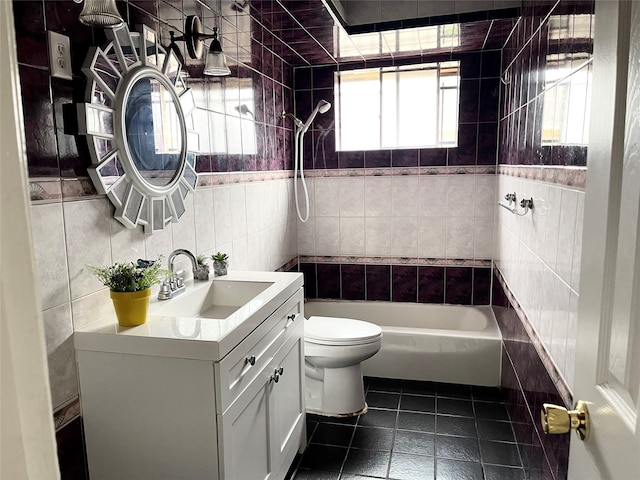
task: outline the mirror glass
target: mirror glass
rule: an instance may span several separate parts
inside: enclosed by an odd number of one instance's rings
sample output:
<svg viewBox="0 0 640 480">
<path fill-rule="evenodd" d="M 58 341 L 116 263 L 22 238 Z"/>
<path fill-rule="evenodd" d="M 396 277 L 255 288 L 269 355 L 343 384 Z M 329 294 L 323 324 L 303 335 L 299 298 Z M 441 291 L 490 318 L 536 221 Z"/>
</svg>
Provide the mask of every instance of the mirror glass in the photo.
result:
<svg viewBox="0 0 640 480">
<path fill-rule="evenodd" d="M 180 167 L 180 159 L 184 140 L 181 136 L 180 123 L 173 92 L 166 88 L 164 84 L 151 76 L 145 76 L 135 82 L 127 99 L 125 107 L 125 126 L 127 145 L 134 165 L 145 181 L 154 186 L 165 186 L 171 183 Z"/>
</svg>

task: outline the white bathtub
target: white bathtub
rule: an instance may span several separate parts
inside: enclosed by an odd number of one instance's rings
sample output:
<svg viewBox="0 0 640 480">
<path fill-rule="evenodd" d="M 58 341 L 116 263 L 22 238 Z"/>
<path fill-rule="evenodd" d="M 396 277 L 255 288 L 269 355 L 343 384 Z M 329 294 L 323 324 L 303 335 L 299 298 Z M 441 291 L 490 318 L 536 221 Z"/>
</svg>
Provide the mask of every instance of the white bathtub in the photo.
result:
<svg viewBox="0 0 640 480">
<path fill-rule="evenodd" d="M 304 304 L 305 318 L 316 315 L 350 318 L 371 322 L 383 327 L 382 349 L 373 357 L 363 363 L 363 374 L 369 376 L 492 386 L 498 386 L 500 382 L 501 356 L 501 334 L 490 306 L 470 307 L 466 306 L 381 302 L 326 300 L 311 300 Z"/>
</svg>

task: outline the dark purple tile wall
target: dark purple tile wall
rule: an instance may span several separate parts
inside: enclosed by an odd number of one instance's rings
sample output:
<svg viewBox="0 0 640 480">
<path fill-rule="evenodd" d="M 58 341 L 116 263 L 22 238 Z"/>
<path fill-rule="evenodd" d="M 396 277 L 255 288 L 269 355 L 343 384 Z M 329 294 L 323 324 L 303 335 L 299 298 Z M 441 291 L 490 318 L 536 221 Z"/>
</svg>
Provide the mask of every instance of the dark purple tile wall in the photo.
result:
<svg viewBox="0 0 640 480">
<path fill-rule="evenodd" d="M 318 116 L 304 142 L 305 169 L 318 169 L 441 166 L 496 165 L 500 81 L 500 50 L 471 51 L 406 58 L 368 60 L 360 63 L 340 63 L 330 66 L 295 67 L 294 72 L 294 96 L 296 117 L 306 119 L 320 98 L 334 103 L 333 77 L 336 71 L 356 68 L 454 60 L 461 60 L 461 72 L 458 147 L 452 148 L 408 149 L 390 150 L 335 152 L 335 110 Z"/>
<path fill-rule="evenodd" d="M 589 69 L 593 48 L 593 18 L 594 4 L 593 0 L 549 2 L 541 0 L 523 2 L 523 16 L 503 50 L 503 70 L 508 69 L 503 87 L 500 123 L 499 165 L 586 166 L 586 136 L 575 142 L 565 142 L 558 138 L 554 141 L 549 132 L 563 128 L 554 121 L 551 125 L 542 123 L 549 109 L 561 111 L 564 107 L 562 95 L 556 95 L 570 81 Z M 503 359 L 501 384 L 506 393 L 510 412 L 525 467 L 531 472 L 532 478 L 567 479 L 569 443 L 569 435 L 545 435 L 541 430 L 539 415 L 543 402 L 564 404 L 562 397 L 519 317 L 517 306 L 511 304 L 498 279 L 494 275 L 492 296 L 493 308 L 503 336 Z M 587 104 L 589 96 L 584 92 L 576 97 L 577 90 L 571 90 L 576 102 Z M 568 68 L 564 74 L 558 75 L 558 67 L 554 62 L 564 60 Z M 568 77 L 557 85 L 546 79 Z M 584 117 L 570 119 L 573 125 L 585 121 Z"/>
<path fill-rule="evenodd" d="M 567 476 L 569 447 L 569 435 L 545 435 L 540 426 L 540 413 L 543 403 L 552 403 L 565 406 L 561 396 L 545 367 L 531 339 L 525 329 L 514 305 L 510 304 L 498 278 L 494 274 L 493 285 L 493 310 L 499 325 L 503 339 L 502 377 L 501 383 L 521 453 L 524 468 L 530 472 L 531 478 L 566 480 Z"/>
<path fill-rule="evenodd" d="M 491 289 L 491 269 L 487 267 L 453 267 L 400 265 L 300 263 L 299 271 L 304 273 L 305 296 L 309 298 L 325 298 L 351 300 L 390 301 L 399 302 L 472 305 L 489 305 Z"/>
<path fill-rule="evenodd" d="M 503 70 L 507 70 L 502 98 L 502 113 L 500 123 L 500 138 L 499 163 L 514 165 L 553 165 L 582 166 L 586 165 L 587 128 L 584 116 L 573 116 L 565 125 L 556 123 L 544 125 L 545 134 L 543 139 L 543 117 L 551 111 L 562 111 L 569 95 L 561 93 L 578 72 L 590 71 L 590 66 L 584 64 L 592 58 L 594 0 L 562 1 L 554 8 L 555 2 L 536 0 L 523 3 L 523 16 L 503 50 Z M 578 125 L 583 133 L 581 140 L 573 136 L 570 142 L 562 139 L 552 140 L 552 132 L 567 127 L 570 122 L 572 130 Z M 572 102 L 587 104 L 590 100 L 586 92 L 571 88 Z M 561 79 L 566 77 L 572 74 L 559 84 L 554 84 L 550 79 Z M 567 63 L 561 66 L 556 63 L 560 59 Z M 543 23 L 544 18 L 551 12 L 550 19 Z"/>
<path fill-rule="evenodd" d="M 201 153 L 197 161 L 198 172 L 256 171 L 292 169 L 292 132 L 289 124 L 283 122 L 279 114 L 284 110 L 291 111 L 293 101 L 292 60 L 303 61 L 269 27 L 277 10 L 282 14 L 282 7 L 276 2 L 252 2 L 251 8 L 233 9 L 231 1 L 201 3 L 196 0 L 167 1 L 163 0 L 117 0 L 118 9 L 132 30 L 139 24 L 146 24 L 158 32 L 163 45 L 168 45 L 170 29 L 182 36 L 185 15 L 198 14 L 206 28 L 219 27 L 223 33 L 221 42 L 233 74 L 223 79 L 202 75 L 204 60 L 190 60 L 182 42 L 177 42 L 186 60 L 187 86 L 194 91 L 199 114 L 197 129 L 201 135 L 225 136 L 225 132 L 214 128 L 213 119 L 222 117 L 227 127 L 238 125 L 244 135 L 252 131 L 246 128 L 250 122 L 255 125 L 257 152 L 236 148 L 233 152 Z M 82 25 L 76 20 L 83 6 L 72 1 L 13 1 L 25 124 L 29 176 L 72 177 L 86 177 L 90 160 L 85 137 L 74 135 L 77 128 L 69 114 L 74 103 L 83 102 L 85 78 L 80 68 L 90 47 L 103 44 L 106 38 L 103 31 Z M 73 76 L 72 82 L 50 77 L 46 29 L 70 36 Z M 241 99 L 251 113 L 242 115 L 228 99 L 241 96 L 237 78 L 253 88 L 253 101 Z M 227 101 L 214 104 L 217 83 L 222 85 L 221 93 Z M 218 9 L 213 11 L 203 3 Z"/>
<path fill-rule="evenodd" d="M 56 432 L 56 437 L 59 467 L 62 480 L 84 480 L 89 479 L 84 446 L 84 436 L 82 418 L 78 417 L 60 430 Z"/>
</svg>

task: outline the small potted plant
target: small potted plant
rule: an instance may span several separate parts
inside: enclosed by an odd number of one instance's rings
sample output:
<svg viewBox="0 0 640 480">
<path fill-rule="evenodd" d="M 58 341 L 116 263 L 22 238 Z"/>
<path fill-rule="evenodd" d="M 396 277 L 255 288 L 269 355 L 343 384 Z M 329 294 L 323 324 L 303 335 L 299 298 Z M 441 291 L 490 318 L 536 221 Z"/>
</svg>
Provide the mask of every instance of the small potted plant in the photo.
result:
<svg viewBox="0 0 640 480">
<path fill-rule="evenodd" d="M 206 262 L 206 256 L 200 254 L 196 256 L 196 261 L 199 268 L 208 276 L 210 271 L 210 266 Z"/>
<path fill-rule="evenodd" d="M 161 256 L 156 262 L 139 260 L 137 264 L 131 263 L 115 263 L 114 265 L 102 267 L 87 265 L 88 270 L 92 272 L 105 286 L 109 287 L 119 325 L 129 327 L 143 324 L 146 320 L 151 292 L 151 286 L 160 282 L 163 277 L 169 275 L 168 271 L 160 268 Z"/>
<path fill-rule="evenodd" d="M 217 254 L 211 256 L 213 263 L 215 276 L 223 276 L 227 274 L 228 260 L 229 259 L 228 255 L 220 252 L 215 253 Z"/>
</svg>

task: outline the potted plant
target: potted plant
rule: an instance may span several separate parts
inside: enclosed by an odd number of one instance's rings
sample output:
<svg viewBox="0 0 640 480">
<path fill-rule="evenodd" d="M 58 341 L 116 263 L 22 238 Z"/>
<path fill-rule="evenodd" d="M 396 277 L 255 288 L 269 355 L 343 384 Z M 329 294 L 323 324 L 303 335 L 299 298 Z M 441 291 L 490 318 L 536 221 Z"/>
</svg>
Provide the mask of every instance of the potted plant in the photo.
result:
<svg viewBox="0 0 640 480">
<path fill-rule="evenodd" d="M 227 274 L 228 260 L 229 259 L 228 255 L 220 252 L 215 253 L 217 254 L 211 256 L 213 263 L 215 276 L 223 276 Z"/>
<path fill-rule="evenodd" d="M 88 270 L 92 272 L 105 286 L 109 287 L 111 296 L 120 326 L 129 327 L 145 323 L 147 315 L 152 285 L 159 283 L 163 277 L 169 275 L 168 271 L 160 268 L 161 257 L 154 262 L 140 261 L 136 264 L 132 262 L 126 263 L 115 263 L 114 265 L 102 267 L 87 265 Z"/>
<path fill-rule="evenodd" d="M 209 266 L 206 262 L 206 257 L 200 254 L 196 256 L 196 261 L 199 268 L 208 276 L 210 271 L 210 267 Z"/>
</svg>

